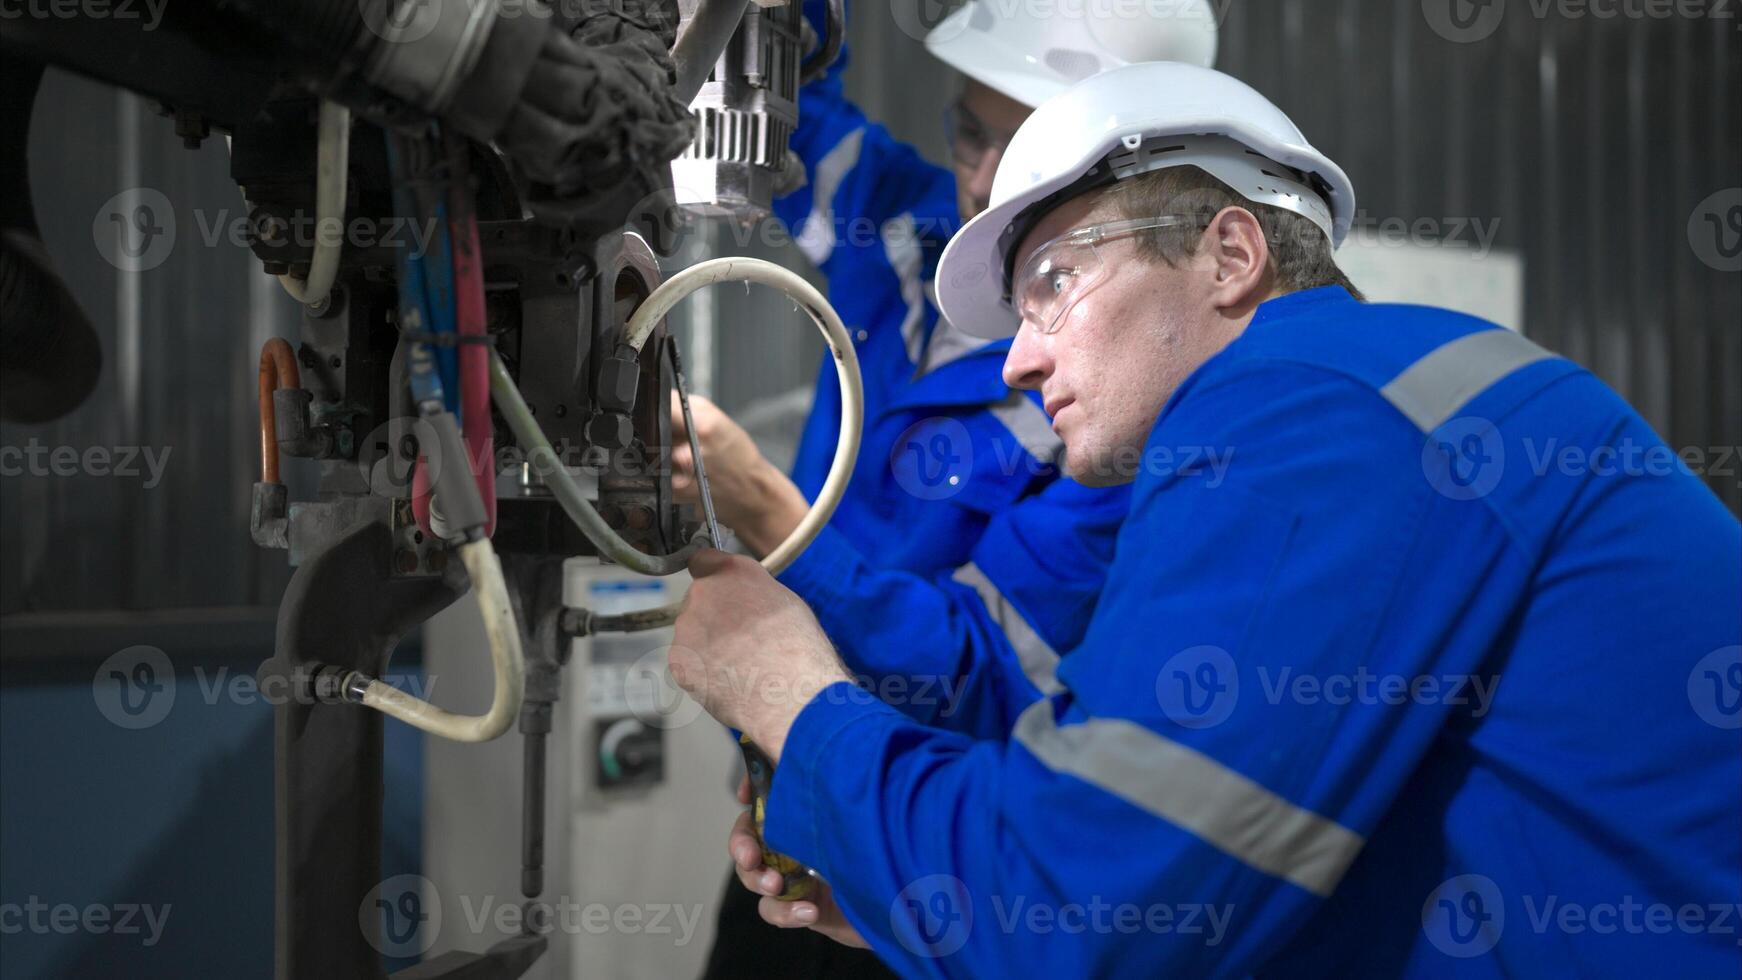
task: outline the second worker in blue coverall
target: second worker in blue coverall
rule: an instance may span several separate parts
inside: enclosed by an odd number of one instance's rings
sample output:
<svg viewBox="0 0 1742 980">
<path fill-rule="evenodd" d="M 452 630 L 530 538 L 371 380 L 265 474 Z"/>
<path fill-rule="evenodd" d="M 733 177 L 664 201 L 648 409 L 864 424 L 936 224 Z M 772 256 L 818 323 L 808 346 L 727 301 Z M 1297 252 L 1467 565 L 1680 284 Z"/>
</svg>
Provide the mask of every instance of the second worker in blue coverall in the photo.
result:
<svg viewBox="0 0 1742 980">
<path fill-rule="evenodd" d="M 1129 505 L 1125 487 L 1091 488 L 1060 478 L 1053 461 L 1062 446 L 1034 394 L 1011 389 L 998 374 L 1009 341 L 988 342 L 949 330 L 930 299 L 938 253 L 961 221 L 983 209 L 1003 145 L 1032 108 L 1023 102 L 1065 89 L 1071 79 L 1006 42 L 1042 38 L 1097 57 L 1093 68 L 1120 64 L 1131 57 L 1213 57 L 1215 29 L 1205 2 L 1177 2 L 1179 16 L 1125 32 L 1116 52 L 1096 43 L 1081 15 L 1049 24 L 1051 14 L 986 8 L 990 24 L 966 8 L 933 35 L 933 51 L 968 77 L 949 114 L 954 167 L 935 167 L 864 116 L 843 94 L 844 51 L 825 77 L 804 88 L 792 148 L 806 166 L 808 185 L 776 202 L 776 215 L 828 279 L 830 299 L 855 339 L 865 386 L 865 424 L 859 464 L 831 523 L 780 578 L 811 605 L 852 669 L 893 705 L 917 721 L 985 737 L 1007 734 L 1023 704 L 1056 689 L 1055 664 L 1081 637 L 1103 584 L 1116 530 Z M 790 480 L 760 455 L 746 433 L 704 398 L 692 398 L 714 504 L 748 549 L 761 556 L 785 539 L 821 486 L 832 457 L 840 409 L 833 368 L 826 358 Z M 730 885 L 707 976 L 837 975 L 865 964 L 814 936 L 774 932 L 754 918 L 754 896 Z M 693 500 L 688 447 L 674 409 L 674 486 Z M 806 10 L 820 24 L 819 2 Z"/>
</svg>

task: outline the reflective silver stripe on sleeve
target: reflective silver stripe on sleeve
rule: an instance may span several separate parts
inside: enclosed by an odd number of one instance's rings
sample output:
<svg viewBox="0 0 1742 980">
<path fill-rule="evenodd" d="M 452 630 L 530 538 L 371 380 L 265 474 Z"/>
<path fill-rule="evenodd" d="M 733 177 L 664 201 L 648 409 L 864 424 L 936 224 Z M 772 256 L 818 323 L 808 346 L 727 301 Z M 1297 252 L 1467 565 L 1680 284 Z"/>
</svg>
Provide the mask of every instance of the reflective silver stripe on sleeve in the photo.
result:
<svg viewBox="0 0 1742 980">
<path fill-rule="evenodd" d="M 1470 401 L 1517 369 L 1556 356 L 1509 329 L 1496 329 L 1466 335 L 1438 347 L 1413 363 L 1380 389 L 1380 393 L 1423 431 L 1429 434 L 1457 415 Z"/>
<path fill-rule="evenodd" d="M 989 411 L 1010 431 L 1029 454 L 1043 463 L 1055 462 L 1063 449 L 1063 442 L 1052 429 L 1051 424 L 1045 413 L 1019 390 L 1013 390 L 1004 400 L 990 407 Z"/>
<path fill-rule="evenodd" d="M 957 569 L 951 578 L 975 589 L 987 609 L 1015 651 L 1024 674 L 1043 694 L 1050 695 L 1063 690 L 1055 675 L 1059 656 L 976 564 L 970 563 Z"/>
<path fill-rule="evenodd" d="M 833 207 L 833 200 L 845 176 L 858 163 L 864 131 L 861 127 L 852 131 L 818 161 L 810 178 L 813 188 L 812 209 L 795 239 L 801 251 L 813 264 L 820 265 L 829 258 L 837 240 Z"/>
<path fill-rule="evenodd" d="M 1322 816 L 1295 805 L 1243 775 L 1197 751 L 1132 722 L 1119 719 L 1095 719 L 1061 727 L 1056 724 L 1051 700 L 1040 700 L 1025 710 L 1016 723 L 1014 737 L 1051 770 L 1077 777 L 1191 833 L 1251 867 L 1286 880 L 1316 895 L 1329 896 L 1366 842 L 1360 835 Z"/>
<path fill-rule="evenodd" d="M 900 327 L 909 360 L 918 366 L 922 354 L 925 294 L 921 279 L 923 255 L 917 237 L 915 221 L 911 212 L 904 212 L 882 225 L 881 236 L 886 259 L 897 276 L 902 297 L 907 306 L 907 313 Z"/>
</svg>

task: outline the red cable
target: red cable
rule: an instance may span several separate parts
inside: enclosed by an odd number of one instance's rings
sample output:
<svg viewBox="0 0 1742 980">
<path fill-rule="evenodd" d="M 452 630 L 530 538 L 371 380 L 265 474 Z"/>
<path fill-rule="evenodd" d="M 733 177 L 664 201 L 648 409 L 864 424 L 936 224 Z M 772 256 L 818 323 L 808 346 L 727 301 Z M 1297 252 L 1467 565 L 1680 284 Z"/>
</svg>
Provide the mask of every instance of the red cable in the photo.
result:
<svg viewBox="0 0 1742 980">
<path fill-rule="evenodd" d="M 456 205 L 450 208 L 450 237 L 453 245 L 457 332 L 461 340 L 459 348 L 460 399 L 467 453 L 487 515 L 486 534 L 493 534 L 496 521 L 495 472 L 489 384 L 489 347 L 485 342 L 469 341 L 465 338 L 487 336 L 483 263 L 475 214 L 465 188 L 457 187 L 453 196 Z"/>
<path fill-rule="evenodd" d="M 448 142 L 449 154 L 457 163 L 457 174 L 448 202 L 449 219 L 447 231 L 453 259 L 456 331 L 460 339 L 458 351 L 461 419 L 469 467 L 475 478 L 487 518 L 485 535 L 494 533 L 497 512 L 494 455 L 489 386 L 489 344 L 468 341 L 464 338 L 487 336 L 483 263 L 475 213 L 475 203 L 463 177 L 468 144 L 452 136 Z M 432 488 L 426 456 L 420 455 L 413 479 L 411 504 L 418 525 L 430 534 L 429 507 Z"/>
</svg>

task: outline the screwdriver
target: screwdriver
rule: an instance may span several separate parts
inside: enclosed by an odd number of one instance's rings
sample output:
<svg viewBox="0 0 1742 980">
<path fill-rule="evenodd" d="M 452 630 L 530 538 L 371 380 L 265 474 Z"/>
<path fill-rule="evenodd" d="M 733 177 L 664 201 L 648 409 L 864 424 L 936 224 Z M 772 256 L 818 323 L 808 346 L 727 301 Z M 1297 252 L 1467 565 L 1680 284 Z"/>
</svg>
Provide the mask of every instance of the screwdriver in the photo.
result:
<svg viewBox="0 0 1742 980">
<path fill-rule="evenodd" d="M 772 781 L 774 766 L 765 753 L 746 735 L 740 735 L 739 740 L 751 789 L 754 825 L 764 865 L 782 875 L 782 888 L 775 898 L 781 901 L 795 901 L 809 897 L 814 890 L 816 879 L 815 872 L 786 855 L 770 850 L 763 836 L 766 802 Z"/>
<path fill-rule="evenodd" d="M 751 789 L 754 825 L 764 865 L 782 874 L 783 887 L 776 899 L 783 901 L 796 901 L 809 896 L 815 888 L 816 877 L 813 871 L 791 858 L 768 848 L 763 837 L 766 802 L 772 782 L 774 767 L 767 755 L 746 735 L 740 734 L 739 741 Z M 701 449 L 691 411 L 686 380 L 674 338 L 667 345 L 695 470 L 697 489 L 713 546 L 718 549 L 723 544 L 705 471 Z"/>
</svg>

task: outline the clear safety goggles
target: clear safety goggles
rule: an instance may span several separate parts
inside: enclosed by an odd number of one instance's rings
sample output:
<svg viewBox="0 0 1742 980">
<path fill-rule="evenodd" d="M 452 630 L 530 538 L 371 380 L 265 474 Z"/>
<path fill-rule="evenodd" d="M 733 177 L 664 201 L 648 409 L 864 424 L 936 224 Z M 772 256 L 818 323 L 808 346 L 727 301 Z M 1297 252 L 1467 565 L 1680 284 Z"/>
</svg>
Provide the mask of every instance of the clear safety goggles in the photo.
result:
<svg viewBox="0 0 1742 980">
<path fill-rule="evenodd" d="M 980 166 L 987 153 L 994 151 L 1004 153 L 1015 134 L 995 131 L 959 100 L 945 109 L 944 124 L 950 140 L 952 155 L 956 164 L 968 170 L 975 170 Z"/>
<path fill-rule="evenodd" d="M 1035 250 L 1011 279 L 1011 302 L 1023 324 L 1043 334 L 1055 333 L 1072 307 L 1110 276 L 1110 269 L 1100 247 L 1105 243 L 1155 229 L 1200 224 L 1199 218 L 1176 214 L 1112 222 L 1076 229 L 1049 241 Z"/>
</svg>

